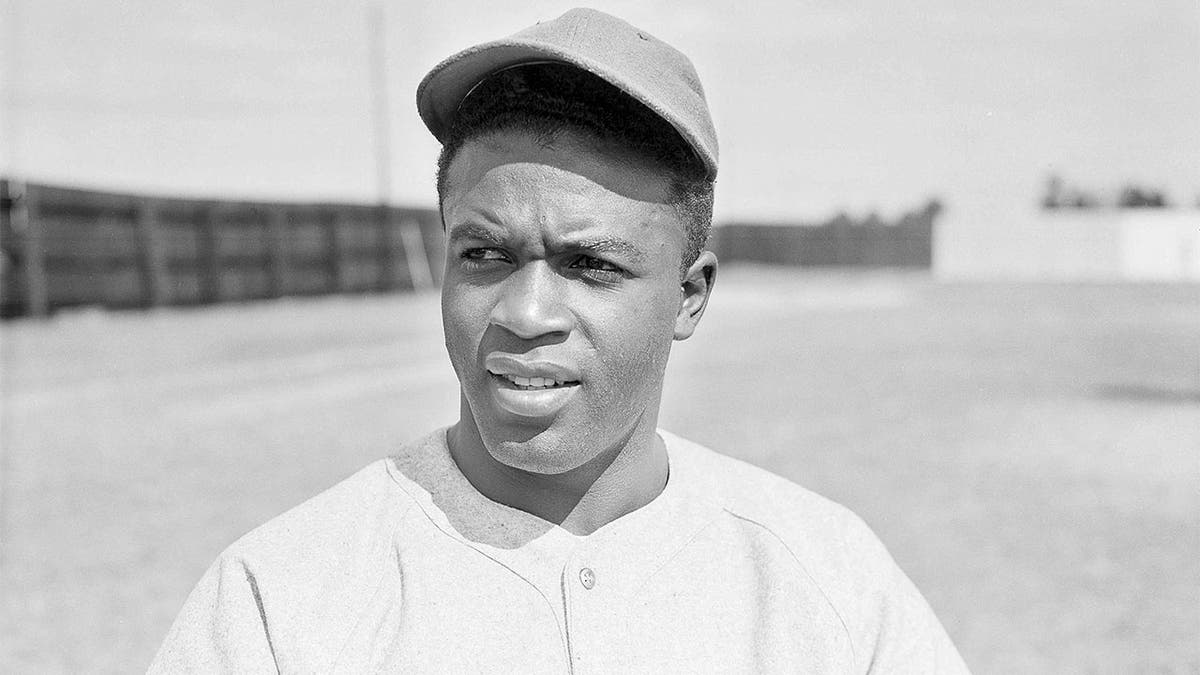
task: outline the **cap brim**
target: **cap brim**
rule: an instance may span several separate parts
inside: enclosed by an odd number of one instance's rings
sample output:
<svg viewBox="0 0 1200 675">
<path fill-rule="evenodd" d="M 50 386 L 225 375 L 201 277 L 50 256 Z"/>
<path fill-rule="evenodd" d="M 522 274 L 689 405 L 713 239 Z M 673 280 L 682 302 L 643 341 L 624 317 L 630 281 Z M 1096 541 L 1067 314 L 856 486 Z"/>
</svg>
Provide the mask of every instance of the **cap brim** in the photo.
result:
<svg viewBox="0 0 1200 675">
<path fill-rule="evenodd" d="M 633 85 L 619 73 L 612 72 L 604 65 L 585 56 L 536 41 L 517 38 L 507 38 L 478 45 L 451 56 L 433 68 L 420 83 L 417 90 L 417 105 L 419 114 L 427 127 L 439 142 L 445 142 L 460 103 L 477 84 L 492 74 L 519 65 L 538 62 L 559 62 L 572 65 L 598 76 L 645 105 L 674 127 L 701 160 L 712 176 L 716 174 L 715 153 L 704 140 L 698 137 L 670 112 L 655 104 L 653 98 L 646 92 Z"/>
<path fill-rule="evenodd" d="M 482 44 L 459 53 L 443 61 L 426 75 L 417 89 L 417 105 L 419 114 L 429 130 L 441 143 L 445 141 L 459 104 L 476 85 L 493 73 L 521 64 L 546 60 L 574 63 L 554 54 L 548 54 L 544 45 L 527 44 L 519 41 L 505 40 Z"/>
</svg>

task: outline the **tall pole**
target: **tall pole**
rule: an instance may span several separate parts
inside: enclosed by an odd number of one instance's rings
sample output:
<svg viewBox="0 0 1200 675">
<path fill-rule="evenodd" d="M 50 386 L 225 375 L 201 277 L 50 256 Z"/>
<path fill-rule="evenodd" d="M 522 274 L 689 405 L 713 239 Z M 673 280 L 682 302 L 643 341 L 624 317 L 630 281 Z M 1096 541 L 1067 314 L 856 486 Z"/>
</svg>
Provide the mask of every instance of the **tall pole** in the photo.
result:
<svg viewBox="0 0 1200 675">
<path fill-rule="evenodd" d="M 17 158 L 20 146 L 18 118 L 20 71 L 20 52 L 22 48 L 19 0 L 6 0 L 2 6 L 8 15 L 5 19 L 4 44 L 0 49 L 0 136 L 2 159 L 0 170 L 8 173 L 4 193 L 11 207 L 4 219 L 22 214 L 25 203 L 17 204 L 17 199 L 24 197 L 23 185 L 20 181 L 20 163 Z M 8 450 L 7 431 L 9 411 L 0 409 L 0 584 L 6 584 L 5 566 L 7 565 L 12 531 L 8 530 L 8 521 L 12 520 L 12 497 L 8 488 L 8 474 L 12 473 L 12 450 Z M 0 389 L 7 387 L 4 372 L 0 372 Z M 9 222 L 11 229 L 18 229 L 17 223 Z"/>
<path fill-rule="evenodd" d="M 3 95 L 0 100 L 0 151 L 4 154 L 0 167 L 6 166 L 7 173 L 4 197 L 10 201 L 10 212 L 4 218 L 21 217 L 25 204 L 15 202 L 19 198 L 25 198 L 23 185 L 20 181 L 22 168 L 18 159 L 20 145 L 18 115 L 21 75 L 21 47 L 20 0 L 8 0 L 2 4 L 7 13 L 3 34 L 4 45 L 0 49 L 0 77 L 3 81 Z M 10 411 L 0 408 L 0 584 L 6 583 L 5 566 L 8 562 L 11 534 L 8 522 L 14 518 L 10 510 L 13 502 L 8 483 L 13 461 L 6 435 Z M 4 373 L 0 373 L 0 390 L 6 386 Z M 9 222 L 11 229 L 20 229 L 16 223 Z"/>
<path fill-rule="evenodd" d="M 377 193 L 378 203 L 383 207 L 391 204 L 391 147 L 389 116 L 390 118 L 387 84 L 387 72 L 385 30 L 385 8 L 378 2 L 371 2 L 368 6 L 367 18 L 368 26 L 372 108 L 374 120 Z"/>
<path fill-rule="evenodd" d="M 20 92 L 20 62 L 22 45 L 20 26 L 20 0 L 8 0 L 1 5 L 7 11 L 8 15 L 3 22 L 5 29 L 3 33 L 4 46 L 0 48 L 3 59 L 0 63 L 0 78 L 3 82 L 3 97 L 0 101 L 0 139 L 4 143 L 0 150 L 4 156 L 4 162 L 7 166 L 7 178 L 19 181 L 20 171 L 18 156 L 20 143 L 19 136 L 18 111 Z"/>
<path fill-rule="evenodd" d="M 377 197 L 387 252 L 385 267 L 392 268 L 391 225 L 391 156 L 390 113 L 387 84 L 388 78 L 386 51 L 386 17 L 383 5 L 377 0 L 372 0 L 367 11 L 372 104 L 374 120 Z M 416 291 L 432 288 L 433 280 L 420 226 L 408 219 L 399 226 L 410 282 Z"/>
</svg>

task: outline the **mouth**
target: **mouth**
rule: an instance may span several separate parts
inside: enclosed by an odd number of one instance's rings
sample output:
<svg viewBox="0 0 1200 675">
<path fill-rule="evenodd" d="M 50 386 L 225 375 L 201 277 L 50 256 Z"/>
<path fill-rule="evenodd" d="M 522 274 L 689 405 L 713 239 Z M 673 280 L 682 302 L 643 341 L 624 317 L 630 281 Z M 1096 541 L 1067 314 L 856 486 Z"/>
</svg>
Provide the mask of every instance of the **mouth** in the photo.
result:
<svg viewBox="0 0 1200 675">
<path fill-rule="evenodd" d="M 492 384 L 492 398 L 497 407 L 517 417 L 547 419 L 558 415 L 581 388 L 581 381 L 578 370 L 573 367 L 551 362 L 525 360 L 506 354 L 492 353 L 485 360 L 485 366 Z"/>
</svg>

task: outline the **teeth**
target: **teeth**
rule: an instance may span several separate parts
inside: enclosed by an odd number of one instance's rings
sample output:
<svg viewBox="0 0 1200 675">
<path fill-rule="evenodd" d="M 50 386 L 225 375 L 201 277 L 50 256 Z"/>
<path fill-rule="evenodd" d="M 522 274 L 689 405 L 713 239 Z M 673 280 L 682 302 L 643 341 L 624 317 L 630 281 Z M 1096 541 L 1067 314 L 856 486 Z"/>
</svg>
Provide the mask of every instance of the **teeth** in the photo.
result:
<svg viewBox="0 0 1200 675">
<path fill-rule="evenodd" d="M 536 377 L 525 377 L 513 375 L 505 375 L 504 377 L 519 387 L 542 388 L 561 386 L 563 382 L 548 378 Z"/>
</svg>

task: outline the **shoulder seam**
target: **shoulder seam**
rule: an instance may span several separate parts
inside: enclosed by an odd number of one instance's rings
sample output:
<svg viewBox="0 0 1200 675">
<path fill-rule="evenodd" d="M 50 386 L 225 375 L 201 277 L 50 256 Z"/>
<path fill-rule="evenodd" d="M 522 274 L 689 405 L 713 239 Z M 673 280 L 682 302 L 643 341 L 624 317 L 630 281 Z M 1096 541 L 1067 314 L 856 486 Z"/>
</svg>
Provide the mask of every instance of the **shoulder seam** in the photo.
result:
<svg viewBox="0 0 1200 675">
<path fill-rule="evenodd" d="M 363 617 L 360 615 L 354 625 L 347 632 L 342 644 L 333 660 L 328 666 L 332 667 L 339 663 L 349 644 L 355 628 L 362 623 Z M 396 515 L 398 527 L 402 520 L 406 518 L 416 504 L 411 499 Z M 378 575 L 371 594 L 372 599 L 380 593 L 386 573 L 385 569 Z M 396 556 L 395 547 L 395 531 L 389 542 L 389 554 L 383 557 L 392 557 Z M 402 571 L 398 560 L 395 560 L 397 569 Z"/>
<path fill-rule="evenodd" d="M 818 590 L 838 619 L 846 635 L 850 648 L 852 660 L 857 667 L 858 663 L 857 652 L 854 639 L 843 614 L 824 589 L 784 539 L 770 527 L 752 518 L 740 514 L 725 506 L 723 510 L 731 516 L 737 519 L 758 527 L 769 534 L 784 547 L 809 580 Z"/>
</svg>

